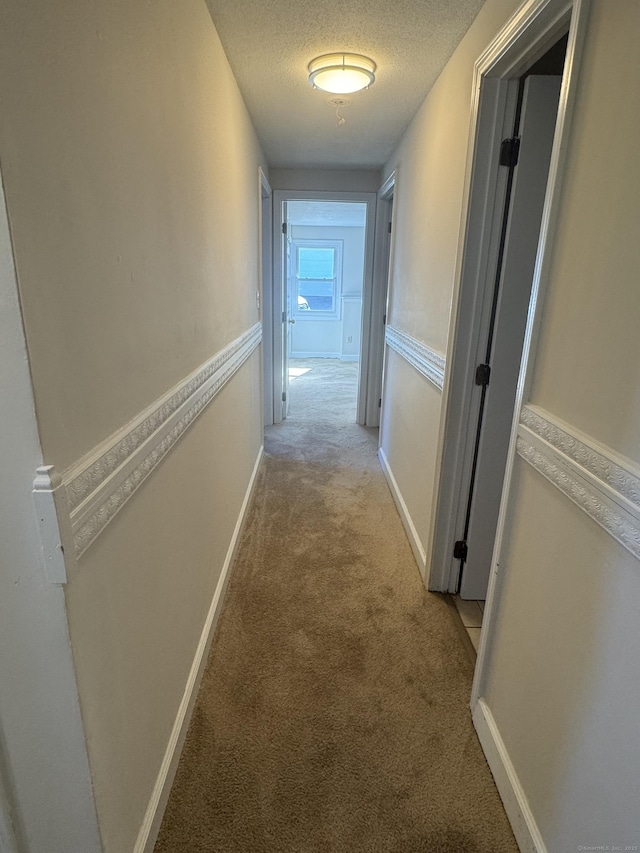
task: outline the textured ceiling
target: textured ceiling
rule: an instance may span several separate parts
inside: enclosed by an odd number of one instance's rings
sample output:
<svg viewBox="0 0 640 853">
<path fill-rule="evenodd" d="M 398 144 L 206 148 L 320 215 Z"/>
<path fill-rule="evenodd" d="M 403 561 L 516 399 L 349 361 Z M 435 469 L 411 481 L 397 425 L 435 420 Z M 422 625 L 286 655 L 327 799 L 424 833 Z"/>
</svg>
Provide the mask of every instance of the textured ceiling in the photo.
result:
<svg viewBox="0 0 640 853">
<path fill-rule="evenodd" d="M 403 132 L 485 0 L 293 0 L 206 0 L 212 17 L 271 167 L 379 168 L 386 162 Z M 377 62 L 376 82 L 369 90 L 345 96 L 351 102 L 341 111 L 347 122 L 339 128 L 329 98 L 336 97 L 312 88 L 307 81 L 307 63 L 320 54 L 342 50 L 365 54 Z"/>
</svg>

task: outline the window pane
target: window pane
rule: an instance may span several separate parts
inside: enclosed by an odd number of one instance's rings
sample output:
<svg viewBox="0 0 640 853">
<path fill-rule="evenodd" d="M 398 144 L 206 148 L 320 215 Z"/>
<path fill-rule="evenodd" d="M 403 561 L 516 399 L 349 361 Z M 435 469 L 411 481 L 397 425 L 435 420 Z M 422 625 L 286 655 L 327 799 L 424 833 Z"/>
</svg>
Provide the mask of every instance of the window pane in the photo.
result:
<svg viewBox="0 0 640 853">
<path fill-rule="evenodd" d="M 292 310 L 300 316 L 309 319 L 315 314 L 319 318 L 327 319 L 338 318 L 340 303 L 339 299 L 341 268 L 342 241 L 322 240 L 294 240 L 295 252 L 295 269 L 292 294 L 293 305 Z"/>
<path fill-rule="evenodd" d="M 334 311 L 334 279 L 328 280 L 308 279 L 308 280 L 298 280 L 298 310 L 323 311 Z"/>
<path fill-rule="evenodd" d="M 298 275 L 300 278 L 331 279 L 334 277 L 334 248 L 310 248 L 300 247 L 298 255 Z"/>
</svg>

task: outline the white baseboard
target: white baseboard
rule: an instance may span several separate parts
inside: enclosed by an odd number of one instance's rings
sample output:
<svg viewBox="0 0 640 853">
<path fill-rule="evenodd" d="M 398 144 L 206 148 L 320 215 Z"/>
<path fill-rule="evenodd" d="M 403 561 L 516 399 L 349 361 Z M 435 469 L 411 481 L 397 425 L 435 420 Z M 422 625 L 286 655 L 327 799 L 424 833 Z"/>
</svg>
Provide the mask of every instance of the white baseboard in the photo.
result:
<svg viewBox="0 0 640 853">
<path fill-rule="evenodd" d="M 258 454 L 233 533 L 219 579 L 196 651 L 183 695 L 159 772 L 134 849 L 134 853 L 152 853 L 155 844 L 171 789 L 209 652 L 224 599 L 232 568 L 263 454 L 262 446 Z"/>
<path fill-rule="evenodd" d="M 547 853 L 547 849 L 533 815 L 526 796 L 491 712 L 484 699 L 479 699 L 473 710 L 473 721 L 482 747 L 503 803 L 521 853 Z"/>
<path fill-rule="evenodd" d="M 410 543 L 414 556 L 423 579 L 426 577 L 426 552 L 422 544 L 406 504 L 400 490 L 397 482 L 392 472 L 385 454 L 382 448 L 378 448 L 378 455 L 382 469 L 384 473 Z"/>
</svg>

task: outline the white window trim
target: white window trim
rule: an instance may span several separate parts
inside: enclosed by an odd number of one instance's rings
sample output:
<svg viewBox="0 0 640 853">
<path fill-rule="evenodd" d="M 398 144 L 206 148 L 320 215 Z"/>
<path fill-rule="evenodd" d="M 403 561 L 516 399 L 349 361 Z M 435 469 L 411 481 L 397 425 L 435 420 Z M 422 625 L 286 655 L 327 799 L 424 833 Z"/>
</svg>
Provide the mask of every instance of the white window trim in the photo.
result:
<svg viewBox="0 0 640 853">
<path fill-rule="evenodd" d="M 342 311 L 342 277 L 344 241 L 340 239 L 316 239 L 292 238 L 292 246 L 295 260 L 293 267 L 291 285 L 291 300 L 290 315 L 298 320 L 308 321 L 335 321 L 341 319 Z M 315 311 L 299 310 L 297 300 L 299 290 L 297 273 L 298 269 L 298 252 L 300 248 L 331 248 L 335 251 L 334 278 L 334 307 L 332 311 Z"/>
</svg>

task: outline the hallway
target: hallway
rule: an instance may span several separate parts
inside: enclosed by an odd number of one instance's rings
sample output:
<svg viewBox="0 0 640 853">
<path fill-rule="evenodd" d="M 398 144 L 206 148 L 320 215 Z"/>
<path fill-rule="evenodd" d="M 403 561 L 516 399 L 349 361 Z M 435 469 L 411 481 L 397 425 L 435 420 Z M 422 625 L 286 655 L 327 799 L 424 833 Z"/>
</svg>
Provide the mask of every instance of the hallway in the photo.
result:
<svg viewBox="0 0 640 853">
<path fill-rule="evenodd" d="M 5 0 L 0 31 L 0 450 L 0 848 L 3 853 L 143 853 L 184 851 L 422 853 L 516 850 L 555 853 L 600 847 L 639 849 L 640 561 L 640 240 L 638 0 L 411 0 L 406 4 L 287 4 L 282 0 L 127 0 Z M 479 639 L 479 605 L 462 615 L 471 634 L 460 637 L 448 599 L 475 558 L 469 498 L 475 449 L 487 459 L 497 526 L 483 526 L 489 586 L 473 593 L 486 604 L 474 673 L 464 643 Z M 553 135 L 547 182 L 531 179 L 521 136 L 540 77 L 556 77 L 563 57 L 558 115 L 540 111 Z M 376 65 L 374 82 L 338 106 L 317 83 L 317 60 L 353 52 Z M 357 420 L 380 428 L 378 436 L 354 423 L 354 365 L 333 364 L 343 377 L 324 400 L 316 391 L 319 364 L 283 388 L 285 355 L 363 358 Z M 526 182 L 545 190 L 542 218 L 531 235 L 527 277 L 509 263 L 513 204 Z M 506 406 L 499 467 L 486 452 L 498 432 L 472 427 L 503 396 L 502 368 L 519 366 L 515 401 Z M 362 272 L 337 262 L 358 225 L 337 224 L 338 204 L 367 205 Z M 528 300 L 522 350 L 507 359 L 500 344 L 517 339 L 508 306 Z M 322 238 L 288 204 L 326 202 Z M 324 266 L 300 269 L 298 250 L 329 250 Z M 489 333 L 489 319 L 505 312 L 507 336 Z M 330 347 L 314 345 L 322 326 L 335 330 Z M 349 416 L 334 419 L 348 396 Z"/>
<path fill-rule="evenodd" d="M 357 380 L 356 365 L 320 359 L 293 365 L 301 371 L 292 383 L 290 419 L 266 431 L 266 453 L 220 621 L 155 852 L 343 853 L 515 853 L 517 848 L 471 722 L 468 705 L 473 671 L 444 600 L 425 591 L 376 455 L 377 431 L 356 426 L 353 415 Z"/>
</svg>

